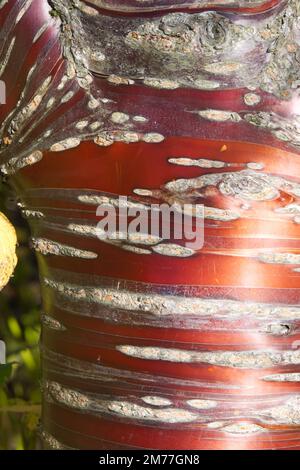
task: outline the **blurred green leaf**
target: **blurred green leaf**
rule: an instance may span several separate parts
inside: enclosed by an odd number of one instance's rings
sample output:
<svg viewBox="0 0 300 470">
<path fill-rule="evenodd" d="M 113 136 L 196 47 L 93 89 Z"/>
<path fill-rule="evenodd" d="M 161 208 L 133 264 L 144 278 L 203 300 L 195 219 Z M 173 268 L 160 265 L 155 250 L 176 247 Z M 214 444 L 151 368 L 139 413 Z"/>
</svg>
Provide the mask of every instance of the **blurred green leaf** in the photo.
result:
<svg viewBox="0 0 300 470">
<path fill-rule="evenodd" d="M 20 338 L 22 337 L 22 331 L 18 322 L 17 319 L 11 316 L 7 318 L 7 321 L 8 327 L 11 333 L 14 337 L 19 339 Z"/>
<path fill-rule="evenodd" d="M 8 399 L 7 394 L 3 388 L 0 388 L 0 410 L 2 406 L 3 407 L 7 406 L 8 402 Z"/>
<path fill-rule="evenodd" d="M 27 344 L 31 346 L 31 345 L 35 345 L 38 344 L 40 333 L 39 329 L 31 327 L 26 327 L 25 330 L 25 339 Z"/>
<path fill-rule="evenodd" d="M 22 351 L 21 351 L 20 355 L 26 367 L 30 370 L 34 370 L 36 366 L 35 360 L 32 353 L 30 349 L 26 349 Z"/>
<path fill-rule="evenodd" d="M 5 381 L 9 379 L 11 375 L 13 366 L 11 363 L 6 364 L 0 365 L 0 383 L 1 385 L 5 383 Z"/>
</svg>

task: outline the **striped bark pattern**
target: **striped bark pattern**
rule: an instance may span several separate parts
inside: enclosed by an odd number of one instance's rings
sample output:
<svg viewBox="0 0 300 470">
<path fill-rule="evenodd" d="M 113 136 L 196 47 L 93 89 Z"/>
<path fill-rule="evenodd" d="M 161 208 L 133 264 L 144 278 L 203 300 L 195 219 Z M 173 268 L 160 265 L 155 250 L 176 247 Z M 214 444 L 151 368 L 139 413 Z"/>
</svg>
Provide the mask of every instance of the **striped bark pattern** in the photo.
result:
<svg viewBox="0 0 300 470">
<path fill-rule="evenodd" d="M 300 191 L 299 2 L 295 0 L 88 0 L 1 0 L 0 5 L 0 78 L 6 84 L 6 104 L 0 106 L 0 165 L 18 194 L 20 208 L 31 226 L 33 247 L 38 257 L 43 297 L 43 428 L 42 433 L 45 449 L 300 449 Z M 178 241 L 148 238 L 105 242 L 96 238 L 96 208 L 103 200 L 118 208 L 118 195 L 128 195 L 128 205 L 148 208 L 151 203 L 168 202 L 181 207 L 184 202 L 205 204 L 205 242 L 202 250 L 188 250 Z"/>
</svg>

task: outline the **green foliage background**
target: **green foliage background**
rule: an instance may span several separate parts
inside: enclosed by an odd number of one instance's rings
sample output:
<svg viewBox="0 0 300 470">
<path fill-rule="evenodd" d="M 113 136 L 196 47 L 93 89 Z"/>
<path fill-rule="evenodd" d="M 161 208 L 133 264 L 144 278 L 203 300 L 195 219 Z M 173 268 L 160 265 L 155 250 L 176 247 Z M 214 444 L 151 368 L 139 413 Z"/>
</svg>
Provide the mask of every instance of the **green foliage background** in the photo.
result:
<svg viewBox="0 0 300 470">
<path fill-rule="evenodd" d="M 39 348 L 40 326 L 40 295 L 37 268 L 35 258 L 28 246 L 29 232 L 28 227 L 17 209 L 17 203 L 10 188 L 5 183 L 0 183 L 0 209 L 10 220 L 17 230 L 18 242 L 18 264 L 10 283 L 0 294 L 0 339 L 6 343 L 7 355 L 7 361 L 11 366 L 0 366 L 0 450 L 8 449 L 10 450 L 39 449 L 37 434 L 40 416 L 41 393 L 40 388 L 40 367 Z"/>
</svg>

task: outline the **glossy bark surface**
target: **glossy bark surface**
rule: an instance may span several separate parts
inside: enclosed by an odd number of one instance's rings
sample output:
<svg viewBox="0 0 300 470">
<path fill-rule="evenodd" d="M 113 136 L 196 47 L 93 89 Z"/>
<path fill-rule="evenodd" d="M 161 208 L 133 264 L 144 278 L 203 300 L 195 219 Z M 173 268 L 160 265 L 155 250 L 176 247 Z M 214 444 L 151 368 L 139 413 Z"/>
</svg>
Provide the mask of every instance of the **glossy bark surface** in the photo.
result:
<svg viewBox="0 0 300 470">
<path fill-rule="evenodd" d="M 20 205 L 32 229 L 33 245 L 38 254 L 44 302 L 42 347 L 44 386 L 43 436 L 45 448 L 134 449 L 300 449 L 300 331 L 300 251 L 299 104 L 298 81 L 299 33 L 297 29 L 299 10 L 296 2 L 201 2 L 172 2 L 183 11 L 172 13 L 162 11 L 169 2 L 70 2 L 52 1 L 52 11 L 44 0 L 22 1 L 3 2 L 0 10 L 1 42 L 0 77 L 7 85 L 7 104 L 0 107 L 2 171 L 8 175 L 20 198 Z M 119 195 L 127 195 L 131 204 L 192 202 L 205 205 L 205 245 L 193 253 L 174 240 L 150 240 L 103 243 L 95 237 L 96 207 L 105 197 L 114 206 Z M 148 14 L 153 5 L 159 6 L 154 15 Z M 192 5 L 198 11 L 181 9 Z M 125 12 L 125 5 L 136 11 Z"/>
</svg>

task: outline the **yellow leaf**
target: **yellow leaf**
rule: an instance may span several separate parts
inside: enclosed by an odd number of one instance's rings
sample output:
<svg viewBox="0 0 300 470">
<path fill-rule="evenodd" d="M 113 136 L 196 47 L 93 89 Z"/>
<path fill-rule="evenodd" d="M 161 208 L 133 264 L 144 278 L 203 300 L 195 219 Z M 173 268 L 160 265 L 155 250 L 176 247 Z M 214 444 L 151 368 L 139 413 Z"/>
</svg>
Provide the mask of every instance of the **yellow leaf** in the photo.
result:
<svg viewBox="0 0 300 470">
<path fill-rule="evenodd" d="M 13 272 L 15 267 L 17 263 L 16 250 L 16 246 L 17 242 L 16 233 L 13 227 L 5 216 L 0 212 L 0 290 L 6 285 Z"/>
</svg>

